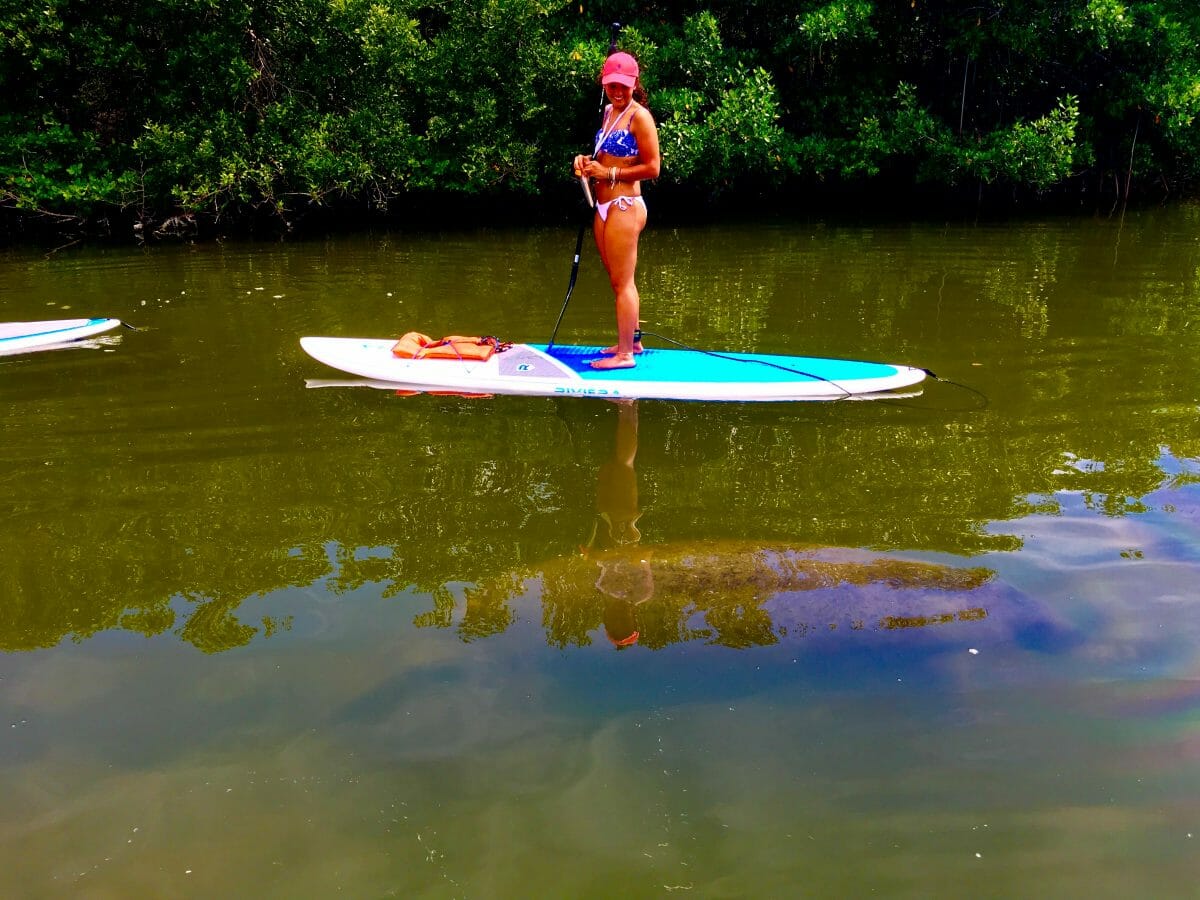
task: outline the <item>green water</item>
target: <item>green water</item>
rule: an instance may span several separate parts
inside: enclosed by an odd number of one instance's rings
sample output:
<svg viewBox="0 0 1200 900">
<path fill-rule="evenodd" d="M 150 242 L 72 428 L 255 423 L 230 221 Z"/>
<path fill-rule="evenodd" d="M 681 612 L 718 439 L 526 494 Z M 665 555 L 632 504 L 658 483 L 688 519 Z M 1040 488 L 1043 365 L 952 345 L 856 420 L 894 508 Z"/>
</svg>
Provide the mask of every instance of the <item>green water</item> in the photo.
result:
<svg viewBox="0 0 1200 900">
<path fill-rule="evenodd" d="M 6 253 L 0 257 L 0 320 L 110 315 L 134 324 L 95 347 L 0 358 L 0 896 L 809 897 L 1195 897 L 1200 836 L 1200 206 L 1112 217 L 985 225 L 841 227 L 809 223 L 647 230 L 641 256 L 644 328 L 702 347 L 874 359 L 921 365 L 944 378 L 899 401 L 798 404 L 611 403 L 580 399 L 401 397 L 380 389 L 316 385 L 339 376 L 301 353 L 299 336 L 467 333 L 545 341 L 560 309 L 575 233 L 563 230 L 374 235 L 303 244 Z M 608 343 L 613 310 L 601 270 L 589 251 L 559 340 Z"/>
</svg>

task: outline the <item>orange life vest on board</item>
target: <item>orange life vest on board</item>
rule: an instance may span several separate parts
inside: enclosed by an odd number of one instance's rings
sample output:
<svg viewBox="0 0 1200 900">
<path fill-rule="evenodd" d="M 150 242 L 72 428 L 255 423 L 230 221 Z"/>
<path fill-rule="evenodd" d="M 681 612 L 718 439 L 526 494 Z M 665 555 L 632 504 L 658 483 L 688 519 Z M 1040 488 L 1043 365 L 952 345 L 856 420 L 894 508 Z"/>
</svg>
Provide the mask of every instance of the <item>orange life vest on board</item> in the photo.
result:
<svg viewBox="0 0 1200 900">
<path fill-rule="evenodd" d="M 450 359 L 466 361 L 486 361 L 496 352 L 502 352 L 512 345 L 508 342 L 502 342 L 492 336 L 481 337 L 452 335 L 436 340 L 424 334 L 413 331 L 405 334 L 392 347 L 392 355 L 399 358 L 420 359 Z"/>
</svg>

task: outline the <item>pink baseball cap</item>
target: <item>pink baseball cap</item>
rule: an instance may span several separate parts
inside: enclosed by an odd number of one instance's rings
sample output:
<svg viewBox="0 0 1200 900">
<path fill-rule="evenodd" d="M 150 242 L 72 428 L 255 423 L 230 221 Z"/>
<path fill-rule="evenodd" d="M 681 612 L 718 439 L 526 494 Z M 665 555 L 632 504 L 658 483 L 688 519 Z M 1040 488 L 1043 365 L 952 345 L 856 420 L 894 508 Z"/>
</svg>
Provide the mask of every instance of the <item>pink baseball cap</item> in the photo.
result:
<svg viewBox="0 0 1200 900">
<path fill-rule="evenodd" d="M 617 83 L 631 88 L 636 85 L 639 69 L 637 61 L 630 54 L 623 52 L 617 52 L 608 57 L 602 69 L 602 85 Z"/>
</svg>

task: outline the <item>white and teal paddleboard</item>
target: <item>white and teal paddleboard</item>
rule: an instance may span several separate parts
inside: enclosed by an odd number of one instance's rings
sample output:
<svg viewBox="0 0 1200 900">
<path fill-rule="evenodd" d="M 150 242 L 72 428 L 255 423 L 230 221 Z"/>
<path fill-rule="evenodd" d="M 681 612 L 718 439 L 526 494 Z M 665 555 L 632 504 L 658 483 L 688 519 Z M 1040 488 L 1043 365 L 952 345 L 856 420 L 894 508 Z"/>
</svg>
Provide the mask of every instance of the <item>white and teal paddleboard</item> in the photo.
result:
<svg viewBox="0 0 1200 900">
<path fill-rule="evenodd" d="M 743 401 L 830 400 L 873 397 L 908 388 L 924 380 L 926 370 L 903 365 L 809 357 L 649 348 L 637 356 L 634 369 L 592 370 L 590 360 L 601 358 L 601 348 L 569 345 L 515 344 L 484 362 L 451 360 L 398 358 L 391 354 L 395 339 L 303 337 L 300 344 L 311 357 L 339 371 L 358 376 L 371 386 L 425 392 L 644 399 Z"/>
<path fill-rule="evenodd" d="M 121 320 L 113 318 L 78 318 L 70 319 L 0 323 L 0 355 L 4 355 L 72 346 L 79 342 L 114 329 L 121 325 Z"/>
</svg>

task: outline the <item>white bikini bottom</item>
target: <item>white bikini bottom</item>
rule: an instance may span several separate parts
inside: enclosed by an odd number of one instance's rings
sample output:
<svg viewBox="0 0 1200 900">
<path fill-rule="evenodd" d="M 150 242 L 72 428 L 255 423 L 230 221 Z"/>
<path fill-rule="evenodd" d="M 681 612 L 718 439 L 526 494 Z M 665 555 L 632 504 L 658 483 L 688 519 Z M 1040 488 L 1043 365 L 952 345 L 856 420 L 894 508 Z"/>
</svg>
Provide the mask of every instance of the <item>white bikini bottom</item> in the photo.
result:
<svg viewBox="0 0 1200 900">
<path fill-rule="evenodd" d="M 641 204 L 645 209 L 645 202 L 641 195 L 623 195 L 606 202 L 596 204 L 596 211 L 602 221 L 606 222 L 610 206 L 616 204 L 617 208 L 623 211 L 631 208 L 636 204 Z"/>
</svg>

